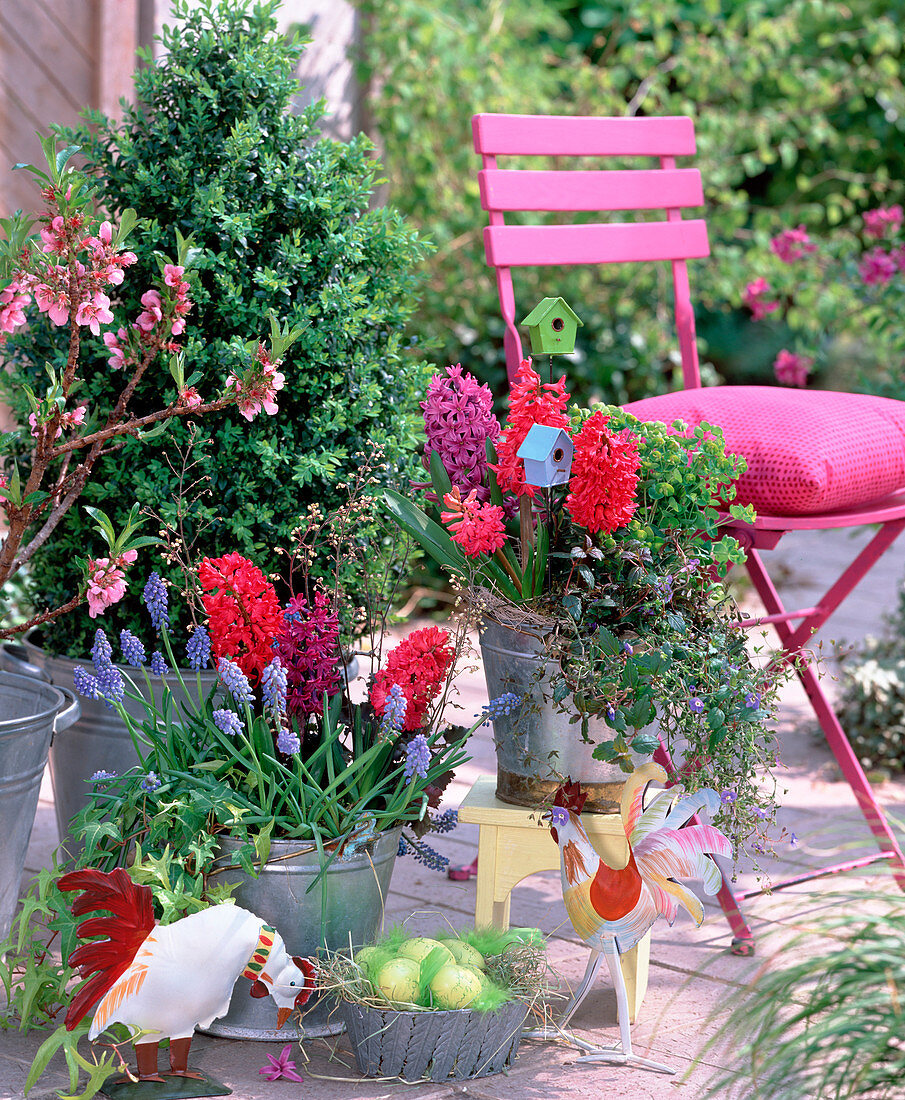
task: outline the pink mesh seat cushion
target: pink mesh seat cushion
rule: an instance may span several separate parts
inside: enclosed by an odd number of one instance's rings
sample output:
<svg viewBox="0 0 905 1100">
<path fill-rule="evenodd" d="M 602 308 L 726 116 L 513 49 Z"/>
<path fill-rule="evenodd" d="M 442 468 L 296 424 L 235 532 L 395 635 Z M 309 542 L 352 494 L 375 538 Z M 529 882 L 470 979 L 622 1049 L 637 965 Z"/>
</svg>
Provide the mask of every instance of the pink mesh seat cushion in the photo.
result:
<svg viewBox="0 0 905 1100">
<path fill-rule="evenodd" d="M 905 402 L 858 394 L 765 387 L 725 386 L 679 391 L 626 404 L 625 408 L 640 419 L 672 422 L 679 418 L 693 427 L 704 421 L 722 427 L 727 451 L 745 456 L 749 468 L 738 480 L 738 503 L 753 505 L 761 513 L 780 515 L 805 515 L 830 512 L 871 503 L 905 487 Z"/>
</svg>

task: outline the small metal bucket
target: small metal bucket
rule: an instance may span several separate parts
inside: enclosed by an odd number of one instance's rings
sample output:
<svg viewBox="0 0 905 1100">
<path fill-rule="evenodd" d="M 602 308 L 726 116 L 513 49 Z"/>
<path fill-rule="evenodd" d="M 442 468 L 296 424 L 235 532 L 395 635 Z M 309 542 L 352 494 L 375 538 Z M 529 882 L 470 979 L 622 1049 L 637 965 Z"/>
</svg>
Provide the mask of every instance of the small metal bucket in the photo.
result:
<svg viewBox="0 0 905 1100">
<path fill-rule="evenodd" d="M 137 763 L 137 756 L 128 730 L 116 711 L 107 707 L 103 700 L 81 698 L 81 718 L 69 728 L 66 736 L 54 739 L 49 756 L 50 769 L 59 840 L 71 857 L 77 857 L 83 847 L 69 835 L 70 821 L 87 804 L 92 788 L 89 780 L 99 769 L 121 775 Z M 49 682 L 65 690 L 74 691 L 74 671 L 79 665 L 91 669 L 89 657 L 82 661 L 50 655 L 26 639 L 23 645 L 4 644 L 0 658 L 3 668 Z M 126 697 L 123 701 L 126 710 L 140 722 L 146 716 L 141 704 Z M 201 672 L 203 693 L 207 694 L 218 679 L 213 669 Z M 175 676 L 166 677 L 177 706 L 185 697 Z M 152 675 L 150 679 L 158 702 L 162 697 L 163 679 Z M 193 671 L 184 671 L 183 676 L 190 691 L 194 688 L 197 674 Z M 140 694 L 146 695 L 148 689 L 140 673 L 133 681 Z M 126 674 L 136 672 L 125 667 Z"/>
<path fill-rule="evenodd" d="M 53 734 L 69 727 L 79 717 L 79 703 L 72 693 L 26 676 L 0 672 L 0 839 L 0 942 L 8 936 L 19 893 L 20 881 L 35 815 L 42 778 Z"/>
<path fill-rule="evenodd" d="M 550 800 L 563 779 L 577 780 L 588 793 L 586 812 L 617 813 L 622 789 L 627 776 L 617 765 L 596 760 L 592 754 L 597 742 L 611 739 L 613 735 L 602 719 L 589 718 L 590 743 L 583 741 L 580 722 L 569 722 L 574 713 L 553 704 L 553 682 L 559 664 L 546 658 L 543 629 L 535 627 L 508 627 L 490 619 L 482 624 L 480 641 L 489 699 L 493 699 L 512 691 L 523 701 L 510 713 L 492 721 L 498 764 L 496 796 L 503 802 L 535 808 Z"/>
<path fill-rule="evenodd" d="M 218 876 L 229 882 L 241 883 L 233 895 L 237 904 L 261 917 L 279 931 L 290 955 L 312 956 L 324 945 L 332 951 L 370 943 L 375 939 L 383 918 L 384 905 L 398 849 L 401 827 L 383 833 L 346 861 L 335 860 L 309 894 L 307 890 L 320 871 L 320 858 L 311 841 L 273 840 L 268 861 L 256 879 L 235 867 Z M 334 998 L 314 996 L 302 1010 L 301 1028 L 292 1019 L 281 1029 L 276 1029 L 276 1009 L 271 999 L 250 997 L 250 980 L 240 977 L 236 983 L 228 1012 L 204 1030 L 219 1037 L 286 1042 L 298 1038 L 340 1034 L 344 1026 Z M 227 838 L 220 843 L 224 854 L 237 849 L 239 843 Z"/>
</svg>

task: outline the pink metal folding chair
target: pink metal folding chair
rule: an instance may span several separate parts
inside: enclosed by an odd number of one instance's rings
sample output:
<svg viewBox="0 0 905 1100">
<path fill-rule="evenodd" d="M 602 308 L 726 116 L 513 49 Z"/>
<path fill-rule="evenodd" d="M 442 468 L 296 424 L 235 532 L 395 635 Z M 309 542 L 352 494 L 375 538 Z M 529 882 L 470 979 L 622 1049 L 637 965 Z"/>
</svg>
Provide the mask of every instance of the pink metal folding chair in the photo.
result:
<svg viewBox="0 0 905 1100">
<path fill-rule="evenodd" d="M 473 117 L 474 143 L 484 163 L 479 178 L 482 207 L 490 213 L 484 233 L 486 260 L 495 271 L 504 322 L 507 366 L 511 380 L 522 358 L 511 273 L 512 267 L 662 261 L 671 263 L 676 321 L 684 389 L 625 406 L 640 419 L 720 424 L 729 451 L 745 455 L 749 471 L 739 479 L 739 501 L 754 504 L 758 517 L 753 526 L 732 522 L 726 526 L 748 550 L 747 569 L 768 614 L 742 625 L 774 624 L 787 662 L 799 659 L 797 671 L 831 749 L 879 846 L 879 852 L 778 884 L 774 889 L 810 878 L 887 860 L 901 889 L 905 890 L 905 864 L 897 841 L 813 669 L 802 649 L 905 527 L 905 403 L 863 395 L 766 387 L 701 385 L 686 261 L 709 255 L 706 223 L 698 218 L 683 220 L 682 209 L 703 205 L 702 181 L 696 168 L 676 168 L 676 158 L 695 153 L 694 123 L 687 117 L 615 118 L 480 114 Z M 880 529 L 815 606 L 786 610 L 759 553 L 774 548 L 787 531 L 843 528 L 878 523 Z M 632 169 L 556 170 L 508 169 L 497 166 L 497 157 L 513 156 L 649 158 Z M 660 221 L 595 221 L 591 224 L 507 225 L 508 212 L 564 212 L 661 211 L 666 215 Z M 727 884 L 719 897 L 737 940 L 751 937 Z"/>
</svg>

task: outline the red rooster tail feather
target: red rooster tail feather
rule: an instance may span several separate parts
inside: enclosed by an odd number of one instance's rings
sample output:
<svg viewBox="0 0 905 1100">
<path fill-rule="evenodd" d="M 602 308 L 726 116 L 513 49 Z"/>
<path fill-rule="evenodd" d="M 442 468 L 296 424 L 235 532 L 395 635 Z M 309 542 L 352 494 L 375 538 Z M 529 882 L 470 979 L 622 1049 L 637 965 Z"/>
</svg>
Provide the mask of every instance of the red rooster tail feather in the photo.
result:
<svg viewBox="0 0 905 1100">
<path fill-rule="evenodd" d="M 81 937 L 103 935 L 108 938 L 81 944 L 69 957 L 69 965 L 77 968 L 83 981 L 71 1001 L 65 1020 L 67 1030 L 74 1029 L 94 1002 L 106 993 L 131 963 L 138 949 L 154 926 L 151 888 L 135 884 L 123 868 L 116 868 L 111 873 L 88 869 L 66 873 L 57 882 L 62 891 L 84 891 L 72 902 L 71 910 L 74 916 L 104 910 L 114 915 L 110 917 L 95 916 L 81 923 L 77 931 Z"/>
</svg>

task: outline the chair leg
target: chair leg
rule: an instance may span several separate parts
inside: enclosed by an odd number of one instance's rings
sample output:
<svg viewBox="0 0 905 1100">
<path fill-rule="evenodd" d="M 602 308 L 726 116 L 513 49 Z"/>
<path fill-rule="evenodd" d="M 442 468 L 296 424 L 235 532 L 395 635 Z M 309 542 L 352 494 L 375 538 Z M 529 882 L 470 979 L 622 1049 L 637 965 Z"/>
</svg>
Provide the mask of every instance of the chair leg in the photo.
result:
<svg viewBox="0 0 905 1100">
<path fill-rule="evenodd" d="M 754 936 L 743 914 L 731 885 L 731 880 L 721 866 L 720 869 L 723 885 L 716 896 L 732 932 L 731 954 L 746 956 L 754 954 L 755 945 Z M 664 767 L 671 776 L 677 772 L 672 758 L 662 741 L 654 753 L 654 759 Z M 689 820 L 689 824 L 701 824 L 698 815 L 693 815 Z"/>
<path fill-rule="evenodd" d="M 862 768 L 811 664 L 799 651 L 805 636 L 800 625 L 794 632 L 782 616 L 787 614 L 780 598 L 757 553 L 750 550 L 746 564 L 753 583 L 769 614 L 776 617 L 774 624 L 784 649 L 783 659 L 787 662 L 796 661 L 796 672 L 803 686 L 830 748 L 881 851 L 875 859 L 889 859 L 898 886 L 905 892 L 905 860 L 898 842 L 889 825 L 884 813 L 878 804 Z M 805 880 L 836 872 L 839 867 L 830 867 L 807 875 Z M 774 891 L 785 884 L 774 884 Z M 804 881 L 800 876 L 795 882 Z"/>
</svg>

